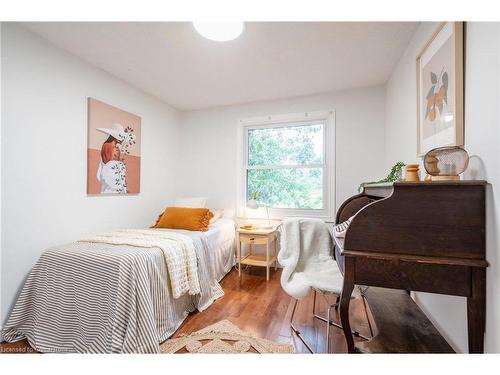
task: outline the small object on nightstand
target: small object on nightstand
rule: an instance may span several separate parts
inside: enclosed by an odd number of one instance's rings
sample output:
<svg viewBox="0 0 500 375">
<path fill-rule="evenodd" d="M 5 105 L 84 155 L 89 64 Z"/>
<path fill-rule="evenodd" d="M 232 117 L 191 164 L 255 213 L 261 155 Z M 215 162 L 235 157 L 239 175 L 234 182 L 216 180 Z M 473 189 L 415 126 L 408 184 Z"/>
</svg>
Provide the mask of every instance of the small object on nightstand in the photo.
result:
<svg viewBox="0 0 500 375">
<path fill-rule="evenodd" d="M 406 167 L 406 174 L 405 181 L 408 182 L 416 182 L 420 181 L 419 170 L 419 165 L 417 164 L 408 164 Z"/>
<path fill-rule="evenodd" d="M 255 210 L 262 206 L 257 201 L 257 192 L 254 192 L 253 195 L 252 199 L 248 201 L 247 202 L 246 206 L 251 209 Z M 265 205 L 267 216 L 268 225 L 260 225 L 259 228 L 262 229 L 272 229 L 273 227 L 270 222 L 269 212 L 268 207 L 269 206 Z"/>
<path fill-rule="evenodd" d="M 255 229 L 247 230 L 240 226 L 237 231 L 237 249 L 238 271 L 239 278 L 241 275 L 241 265 L 258 266 L 266 267 L 266 279 L 268 282 L 270 275 L 270 266 L 274 263 L 275 272 L 277 269 L 277 231 L 275 227 L 268 229 Z M 266 250 L 264 255 L 259 255 L 253 254 L 253 245 L 265 245 Z M 242 255 L 241 246 L 243 244 L 249 244 L 249 252 L 244 256 Z M 273 245 L 273 255 L 270 254 L 271 250 L 270 249 L 272 243 Z"/>
</svg>

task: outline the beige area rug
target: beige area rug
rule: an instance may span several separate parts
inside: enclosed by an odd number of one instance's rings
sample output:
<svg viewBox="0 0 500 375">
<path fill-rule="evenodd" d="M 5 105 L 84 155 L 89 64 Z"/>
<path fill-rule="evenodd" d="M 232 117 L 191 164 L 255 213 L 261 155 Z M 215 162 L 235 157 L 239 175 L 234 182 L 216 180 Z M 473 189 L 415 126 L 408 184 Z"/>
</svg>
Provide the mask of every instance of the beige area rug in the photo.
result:
<svg viewBox="0 0 500 375">
<path fill-rule="evenodd" d="M 288 344 L 279 344 L 265 339 L 259 338 L 252 334 L 242 331 L 235 325 L 226 319 L 188 335 L 173 339 L 168 340 L 161 344 L 160 349 L 162 353 L 171 354 L 178 352 L 184 349 L 190 353 L 217 354 L 228 354 L 251 353 L 265 354 L 274 353 L 293 353 L 293 346 Z"/>
</svg>

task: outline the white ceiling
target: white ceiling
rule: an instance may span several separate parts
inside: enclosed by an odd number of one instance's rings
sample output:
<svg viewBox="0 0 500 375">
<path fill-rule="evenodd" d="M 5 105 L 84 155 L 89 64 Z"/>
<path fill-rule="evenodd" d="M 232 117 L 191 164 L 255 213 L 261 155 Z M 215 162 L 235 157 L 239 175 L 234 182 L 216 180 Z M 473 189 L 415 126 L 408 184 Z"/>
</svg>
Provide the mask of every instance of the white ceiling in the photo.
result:
<svg viewBox="0 0 500 375">
<path fill-rule="evenodd" d="M 361 22 L 295 22 L 291 23 L 269 22 L 257 22 L 247 23 L 244 33 L 237 39 L 229 42 L 215 42 L 200 37 L 189 22 L 142 23 L 56 22 L 40 23 L 23 23 L 24 26 L 102 69 L 182 110 L 187 110 L 290 97 L 360 87 L 377 85 L 385 83 L 416 28 L 418 23 L 392 22 L 365 23 Z"/>
</svg>

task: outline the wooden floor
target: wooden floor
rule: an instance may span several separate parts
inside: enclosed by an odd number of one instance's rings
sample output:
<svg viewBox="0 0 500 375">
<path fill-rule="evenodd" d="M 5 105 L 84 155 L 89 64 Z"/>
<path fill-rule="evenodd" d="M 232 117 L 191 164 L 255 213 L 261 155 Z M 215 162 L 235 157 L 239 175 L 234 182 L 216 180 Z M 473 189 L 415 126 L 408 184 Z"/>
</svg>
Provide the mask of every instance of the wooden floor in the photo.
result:
<svg viewBox="0 0 500 375">
<path fill-rule="evenodd" d="M 191 313 L 173 337 L 177 337 L 182 334 L 188 334 L 224 319 L 229 320 L 243 330 L 280 343 L 289 343 L 294 345 L 296 353 L 309 353 L 307 349 L 302 343 L 292 332 L 289 323 L 295 301 L 283 291 L 280 284 L 280 269 L 276 272 L 272 271 L 270 281 L 266 283 L 265 274 L 265 268 L 257 267 L 252 267 L 243 271 L 240 281 L 236 270 L 232 270 L 221 282 L 225 295 L 210 306 L 206 311 Z M 327 324 L 312 317 L 312 292 L 307 298 L 299 302 L 294 319 L 295 326 L 300 330 L 315 352 L 326 353 L 325 333 Z M 370 312 L 365 310 L 365 305 L 361 299 L 356 299 L 351 302 L 351 327 L 364 335 L 370 337 L 370 328 L 368 318 L 373 328 Z M 345 353 L 346 349 L 344 337 L 342 331 L 332 326 L 330 335 L 331 341 L 331 353 Z M 0 343 L 0 353 L 12 352 L 23 353 L 34 352 L 25 340 L 15 343 Z M 318 294 L 316 306 L 316 312 L 320 315 L 324 315 L 326 304 L 322 296 Z M 333 319 L 339 321 L 336 310 Z M 328 300 L 333 301 L 334 296 Z"/>
</svg>

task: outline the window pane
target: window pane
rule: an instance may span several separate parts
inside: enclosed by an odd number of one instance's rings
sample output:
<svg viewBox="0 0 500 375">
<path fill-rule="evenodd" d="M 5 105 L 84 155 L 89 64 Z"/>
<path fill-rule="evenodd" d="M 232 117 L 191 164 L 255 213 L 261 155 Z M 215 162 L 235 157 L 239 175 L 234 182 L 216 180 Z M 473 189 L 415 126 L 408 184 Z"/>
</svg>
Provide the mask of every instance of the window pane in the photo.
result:
<svg viewBox="0 0 500 375">
<path fill-rule="evenodd" d="M 247 171 L 247 200 L 252 198 L 253 192 L 257 192 L 257 201 L 261 204 L 276 208 L 323 209 L 323 172 L 322 168 L 285 168 L 283 169 L 252 169 Z"/>
<path fill-rule="evenodd" d="M 252 129 L 248 130 L 248 165 L 252 166 L 261 165 L 286 165 L 323 164 L 323 124 L 313 124 L 311 125 Z"/>
</svg>

